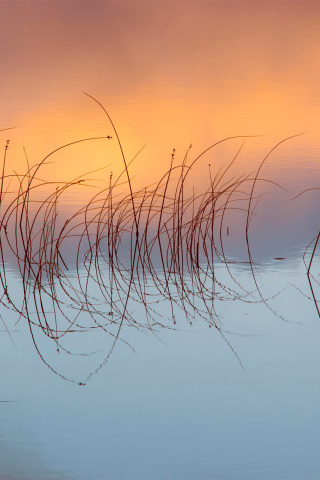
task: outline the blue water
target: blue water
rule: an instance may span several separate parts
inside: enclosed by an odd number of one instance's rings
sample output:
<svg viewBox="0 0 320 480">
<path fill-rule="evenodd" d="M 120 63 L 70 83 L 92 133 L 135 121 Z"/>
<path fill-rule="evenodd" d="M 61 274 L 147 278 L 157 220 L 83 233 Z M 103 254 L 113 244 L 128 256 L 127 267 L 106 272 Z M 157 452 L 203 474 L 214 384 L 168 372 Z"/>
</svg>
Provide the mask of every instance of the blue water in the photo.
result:
<svg viewBox="0 0 320 480">
<path fill-rule="evenodd" d="M 320 387 L 318 379 L 320 367 L 320 322 L 313 303 L 300 293 L 295 287 L 310 295 L 303 262 L 291 261 L 286 264 L 279 262 L 260 268 L 259 284 L 270 297 L 285 288 L 287 289 L 269 302 L 270 309 L 261 303 L 223 302 L 218 306 L 225 330 L 233 332 L 226 337 L 242 363 L 242 368 L 234 353 L 214 328 L 210 329 L 199 320 L 190 328 L 180 318 L 178 331 L 161 330 L 158 340 L 151 333 L 129 332 L 128 338 L 136 353 L 126 346 L 118 344 L 109 362 L 83 387 L 63 381 L 44 366 L 37 355 L 22 321 L 16 326 L 9 314 L 5 317 L 7 326 L 11 328 L 15 347 L 6 333 L 0 335 L 1 400 L 11 400 L 15 403 L 0 403 L 0 480 L 7 480 L 117 480 L 201 480 L 318 479 L 320 474 L 318 447 Z M 97 359 L 67 357 L 57 365 L 60 369 L 78 378 Z M 250 273 L 243 267 L 237 271 L 238 278 L 244 285 L 251 286 Z M 87 333 L 75 341 L 80 352 L 90 340 Z"/>
</svg>

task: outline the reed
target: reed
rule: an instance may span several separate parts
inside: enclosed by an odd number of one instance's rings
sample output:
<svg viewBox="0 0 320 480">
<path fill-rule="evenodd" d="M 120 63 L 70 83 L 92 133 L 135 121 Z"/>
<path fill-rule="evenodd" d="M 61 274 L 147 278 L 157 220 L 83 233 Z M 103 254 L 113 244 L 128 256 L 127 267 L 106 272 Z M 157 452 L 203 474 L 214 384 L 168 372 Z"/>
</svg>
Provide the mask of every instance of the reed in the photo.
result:
<svg viewBox="0 0 320 480">
<path fill-rule="evenodd" d="M 272 310 L 259 288 L 249 237 L 250 224 L 259 196 L 255 190 L 257 183 L 264 181 L 260 176 L 262 166 L 274 149 L 264 159 L 256 172 L 235 178 L 228 175 L 244 144 L 224 169 L 216 170 L 208 163 L 209 188 L 201 192 L 186 189 L 191 170 L 195 168 L 198 161 L 219 145 L 240 137 L 230 137 L 215 143 L 191 160 L 192 144 L 179 163 L 174 149 L 169 158 L 169 168 L 156 183 L 134 191 L 130 173 L 131 162 L 127 161 L 117 130 L 110 116 L 100 102 L 89 95 L 106 114 L 123 159 L 123 169 L 116 179 L 111 171 L 108 186 L 97 193 L 64 221 L 60 220 L 65 196 L 75 186 L 84 188 L 94 171 L 68 182 L 46 182 L 39 178 L 40 171 L 54 154 L 75 144 L 99 140 L 114 141 L 112 136 L 81 139 L 61 146 L 50 153 L 38 164 L 30 167 L 27 159 L 27 171 L 21 174 L 6 174 L 9 140 L 5 146 L 0 186 L 0 280 L 1 290 L 0 303 L 3 308 L 15 311 L 19 321 L 26 322 L 39 357 L 50 370 L 65 380 L 83 385 L 106 364 L 118 341 L 128 344 L 128 330 L 132 329 L 157 335 L 161 329 L 177 329 L 183 318 L 190 326 L 196 321 L 205 322 L 209 328 L 214 328 L 228 344 L 235 356 L 241 361 L 226 337 L 217 307 L 217 302 L 241 300 L 248 302 L 253 301 L 253 295 L 236 278 L 232 268 L 235 263 L 228 258 L 224 247 L 225 237 L 229 235 L 229 227 L 225 224 L 228 212 L 241 212 L 244 216 L 244 234 L 247 247 L 247 259 L 260 301 Z M 39 332 L 54 342 L 58 353 L 74 354 L 65 345 L 65 339 L 77 332 L 98 331 L 111 337 L 111 346 L 103 359 L 89 375 L 80 381 L 66 376 L 51 365 L 39 346 Z M 22 288 L 22 299 L 17 297 L 8 280 L 8 265 L 14 257 Z M 218 279 L 217 264 L 224 264 L 230 280 L 230 286 Z M 315 240 L 308 271 L 308 279 L 319 239 L 319 233 Z M 73 260 L 64 258 L 68 245 L 72 246 Z M 135 315 L 135 308 L 143 306 L 144 316 Z M 9 188 L 13 181 L 17 186 L 16 191 Z M 313 298 L 320 315 L 317 301 L 313 293 Z M 44 188 L 51 193 L 43 195 Z"/>
</svg>

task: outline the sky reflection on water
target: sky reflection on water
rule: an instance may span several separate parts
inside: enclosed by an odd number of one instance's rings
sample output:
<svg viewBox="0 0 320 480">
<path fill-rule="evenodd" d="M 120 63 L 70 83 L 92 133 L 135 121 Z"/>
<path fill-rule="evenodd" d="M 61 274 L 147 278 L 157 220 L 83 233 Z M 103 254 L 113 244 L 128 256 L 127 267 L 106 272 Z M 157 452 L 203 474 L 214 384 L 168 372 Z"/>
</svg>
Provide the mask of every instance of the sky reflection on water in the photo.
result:
<svg viewBox="0 0 320 480">
<path fill-rule="evenodd" d="M 84 1 L 17 2 L 1 0 L 0 28 L 1 50 L 0 128 L 17 127 L 0 133 L 4 148 L 9 137 L 8 170 L 26 173 L 25 147 L 31 165 L 37 164 L 52 150 L 79 139 L 114 134 L 102 111 L 82 91 L 92 94 L 107 108 L 119 131 L 128 161 L 145 145 L 129 171 L 136 190 L 157 181 L 169 167 L 173 147 L 180 163 L 191 142 L 193 158 L 222 138 L 240 135 L 260 135 L 247 139 L 229 178 L 256 172 L 268 152 L 283 138 L 304 133 L 280 146 L 264 164 L 260 177 L 285 187 L 285 191 L 270 183 L 256 186 L 263 195 L 250 229 L 253 259 L 258 265 L 257 281 L 268 303 L 222 302 L 217 305 L 227 339 L 243 364 L 244 369 L 217 330 L 198 320 L 192 328 L 179 319 L 178 331 L 160 330 L 159 341 L 150 333 L 130 331 L 128 337 L 137 354 L 119 342 L 107 365 L 84 387 L 72 385 L 55 376 L 39 361 L 25 324 L 6 310 L 0 312 L 13 337 L 15 347 L 4 330 L 0 336 L 0 401 L 12 400 L 18 403 L 0 403 L 0 480 L 318 480 L 320 473 L 318 440 L 320 423 L 319 350 L 320 325 L 302 260 L 304 249 L 319 231 L 319 127 L 320 123 L 319 2 L 304 1 L 211 1 L 144 2 Z M 75 209 L 108 183 L 111 169 L 115 175 L 124 167 L 116 141 L 98 141 L 59 151 L 41 172 L 41 177 L 54 182 L 70 180 L 90 170 L 106 167 L 86 188 L 74 188 L 61 200 L 58 224 L 60 228 Z M 96 367 L 109 345 L 101 335 L 86 333 L 72 337 L 71 344 L 77 351 L 101 349 L 97 357 L 58 356 L 53 345 L 40 337 L 41 345 L 57 367 L 78 379 Z M 198 162 L 189 186 L 202 190 L 208 183 L 209 163 L 217 170 L 232 159 L 242 143 L 237 138 L 211 151 Z M 242 215 L 229 216 L 230 235 L 225 238 L 226 254 L 233 260 L 246 261 Z M 18 272 L 11 257 L 6 257 L 8 284 L 18 296 L 22 293 Z M 236 279 L 246 288 L 255 288 L 247 263 L 235 266 Z M 63 253 L 72 265 L 73 241 L 64 245 Z M 226 270 L 218 264 L 218 274 L 227 281 Z M 317 254 L 313 269 L 318 279 L 319 263 Z M 304 189 L 313 189 L 295 199 Z M 135 315 L 143 314 L 137 305 Z"/>
<path fill-rule="evenodd" d="M 108 365 L 85 387 L 75 387 L 52 375 L 39 361 L 22 324 L 18 325 L 20 331 L 14 335 L 16 347 L 11 344 L 8 336 L 1 336 L 1 364 L 11 366 L 2 370 L 2 399 L 14 399 L 20 403 L 1 404 L 1 432 L 8 439 L 0 453 L 2 472 L 20 480 L 28 478 L 59 479 L 71 478 L 97 480 L 110 478 L 129 479 L 165 478 L 194 479 L 226 478 L 231 479 L 302 479 L 314 480 L 319 476 L 318 443 L 320 390 L 317 380 L 320 360 L 318 348 L 319 340 L 319 322 L 313 304 L 293 288 L 289 288 L 269 303 L 278 313 L 285 316 L 289 323 L 276 317 L 263 304 L 225 303 L 221 309 L 224 319 L 224 329 L 233 332 L 228 338 L 244 365 L 244 372 L 229 348 L 218 334 L 198 323 L 191 328 L 181 324 L 179 332 L 161 331 L 160 338 L 165 344 L 148 335 L 138 333 L 130 336 L 137 355 L 123 345 L 118 345 Z M 288 276 L 287 270 L 264 269 L 261 279 L 266 293 L 273 294 L 292 283 L 303 291 L 307 284 L 304 268 L 295 265 Z M 74 373 L 81 368 L 78 362 L 70 360 Z M 239 278 L 245 282 L 251 275 L 243 271 Z M 85 336 L 76 341 L 86 345 Z M 21 470 L 13 469 L 18 461 Z"/>
<path fill-rule="evenodd" d="M 50 151 L 65 143 L 81 138 L 109 134 L 110 130 L 101 112 L 80 92 L 85 91 L 99 99 L 107 108 L 119 129 L 120 137 L 124 140 L 127 154 L 131 159 L 146 142 L 145 152 L 136 160 L 134 171 L 138 172 L 142 184 L 161 173 L 174 146 L 181 157 L 191 142 L 196 151 L 201 151 L 216 140 L 235 135 L 267 135 L 256 142 L 259 152 L 276 144 L 278 140 L 306 131 L 305 136 L 289 145 L 289 161 L 286 168 L 292 170 L 293 163 L 299 169 L 310 158 L 310 168 L 317 168 L 319 128 L 319 66 L 318 55 L 319 33 L 318 24 L 319 6 L 318 2 L 290 2 L 231 1 L 116 2 L 98 1 L 1 2 L 1 36 L 4 45 L 1 60 L 4 67 L 1 77 L 1 128 L 18 127 L 10 135 L 15 164 L 26 165 L 21 147 L 25 144 L 31 163 L 35 163 Z M 115 147 L 98 144 L 80 152 L 76 149 L 56 159 L 56 172 L 68 177 L 87 170 L 87 166 L 98 168 L 112 161 L 114 171 L 121 160 Z M 255 152 L 247 153 L 241 160 L 241 170 L 258 166 Z M 277 155 L 273 165 L 274 172 L 283 159 Z"/>
</svg>

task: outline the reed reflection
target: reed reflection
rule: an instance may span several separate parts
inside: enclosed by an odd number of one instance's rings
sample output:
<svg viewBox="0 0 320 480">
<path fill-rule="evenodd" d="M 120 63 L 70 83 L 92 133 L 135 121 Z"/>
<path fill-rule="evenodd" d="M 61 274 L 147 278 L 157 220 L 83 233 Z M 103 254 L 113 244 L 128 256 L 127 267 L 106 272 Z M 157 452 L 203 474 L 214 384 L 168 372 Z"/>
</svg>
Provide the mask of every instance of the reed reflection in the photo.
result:
<svg viewBox="0 0 320 480">
<path fill-rule="evenodd" d="M 257 277 L 258 268 L 252 253 L 250 230 L 258 204 L 262 197 L 259 185 L 282 187 L 263 178 L 261 170 L 271 154 L 292 137 L 282 140 L 266 154 L 256 171 L 238 176 L 229 175 L 242 149 L 244 137 L 228 137 L 213 144 L 197 155 L 192 157 L 192 144 L 181 159 L 177 159 L 175 149 L 171 152 L 170 166 L 157 182 L 136 190 L 133 186 L 131 173 L 132 161 L 127 160 L 116 128 L 108 113 L 99 101 L 91 97 L 108 118 L 112 135 L 81 139 L 61 146 L 50 153 L 38 164 L 28 167 L 25 173 L 7 174 L 7 167 L 10 141 L 5 144 L 0 196 L 1 208 L 0 240 L 1 270 L 0 275 L 2 308 L 16 311 L 18 320 L 27 322 L 33 342 L 39 356 L 49 369 L 66 380 L 83 385 L 107 363 L 118 341 L 130 344 L 130 329 L 157 333 L 164 328 L 177 329 L 183 317 L 188 325 L 201 320 L 218 332 L 241 364 L 241 360 L 228 340 L 216 304 L 227 301 L 260 302 L 281 318 L 271 307 L 260 286 Z M 75 144 L 87 144 L 98 140 L 117 143 L 123 162 L 123 170 L 117 176 L 110 172 L 108 185 L 79 208 L 64 213 L 64 198 L 72 189 L 86 188 L 96 170 L 67 182 L 50 182 L 41 178 L 41 169 L 60 151 L 70 148 Z M 69 378 L 55 368 L 41 347 L 42 335 L 53 341 L 58 354 L 74 355 L 68 340 L 77 333 L 103 331 L 109 340 L 108 352 L 89 375 L 80 381 Z M 231 142 L 236 138 L 242 142 L 234 157 L 225 166 L 218 168 L 208 162 L 207 171 L 208 182 L 200 191 L 192 184 L 192 174 L 200 160 L 207 156 L 221 144 Z M 229 256 L 224 245 L 230 236 L 242 243 L 244 257 L 240 262 Z M 238 280 L 236 266 L 246 264 L 252 274 L 252 286 L 244 285 Z M 307 269 L 315 305 L 319 308 L 311 281 L 316 279 L 310 274 L 320 235 L 308 247 L 313 248 Z M 13 287 L 8 280 L 7 269 L 13 260 L 20 282 L 19 288 Z M 224 265 L 228 273 L 228 282 L 219 278 L 219 265 Z M 92 355 L 84 352 L 79 355 Z"/>
</svg>

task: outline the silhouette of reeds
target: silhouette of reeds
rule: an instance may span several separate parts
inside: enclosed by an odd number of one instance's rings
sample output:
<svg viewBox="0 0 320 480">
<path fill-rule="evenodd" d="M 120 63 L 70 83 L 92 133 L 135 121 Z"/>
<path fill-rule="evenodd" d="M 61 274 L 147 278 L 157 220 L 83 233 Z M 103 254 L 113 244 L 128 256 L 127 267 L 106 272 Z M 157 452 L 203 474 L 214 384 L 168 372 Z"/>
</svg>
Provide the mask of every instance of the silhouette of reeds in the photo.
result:
<svg viewBox="0 0 320 480">
<path fill-rule="evenodd" d="M 230 137 L 215 143 L 189 161 L 192 150 L 191 144 L 180 163 L 176 159 L 176 151 L 172 151 L 168 169 L 157 183 L 135 190 L 131 181 L 130 168 L 132 162 L 127 161 L 115 126 L 105 108 L 95 99 L 88 95 L 102 108 L 113 130 L 112 136 L 81 139 L 64 145 L 51 152 L 38 165 L 30 166 L 27 158 L 27 171 L 23 173 L 6 174 L 6 164 L 9 142 L 5 146 L 0 188 L 0 281 L 2 291 L 0 301 L 2 307 L 17 312 L 19 321 L 27 322 L 35 348 L 42 361 L 56 374 L 69 381 L 83 385 L 108 361 L 118 341 L 128 342 L 122 332 L 131 328 L 156 334 L 163 328 L 175 329 L 183 317 L 190 326 L 199 319 L 216 329 L 237 356 L 224 334 L 222 322 L 216 306 L 217 302 L 240 300 L 254 302 L 252 293 L 237 281 L 231 267 L 235 262 L 228 259 L 224 246 L 225 235 L 230 235 L 229 226 L 225 226 L 227 212 L 239 212 L 245 217 L 244 230 L 249 265 L 260 300 L 270 308 L 259 287 L 256 277 L 256 269 L 250 248 L 249 228 L 259 196 L 255 191 L 261 168 L 274 149 L 266 156 L 257 171 L 234 178 L 227 174 L 242 149 L 243 143 L 229 165 L 215 172 L 212 165 L 208 164 L 209 185 L 203 192 L 190 191 L 190 175 L 199 160 L 218 145 L 240 137 Z M 85 187 L 94 171 L 67 182 L 52 182 L 41 180 L 38 173 L 55 153 L 79 143 L 106 140 L 117 140 L 123 162 L 123 171 L 117 176 L 110 172 L 108 185 L 62 221 L 61 206 L 67 193 L 75 187 Z M 100 331 L 111 337 L 110 348 L 98 366 L 81 382 L 68 378 L 52 366 L 40 349 L 38 338 L 39 331 L 55 343 L 57 352 L 74 353 L 63 345 L 70 333 Z M 9 283 L 7 269 L 9 255 L 16 265 L 22 292 L 19 297 Z M 220 281 L 217 271 L 218 264 L 225 264 L 232 286 Z M 319 233 L 314 246 L 308 270 L 308 276 L 319 239 Z M 135 310 L 142 306 L 144 314 L 135 315 Z M 66 258 L 65 252 L 71 249 L 73 253 Z"/>
</svg>

